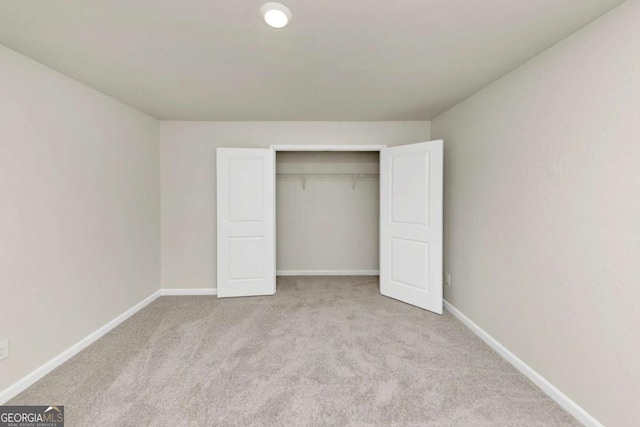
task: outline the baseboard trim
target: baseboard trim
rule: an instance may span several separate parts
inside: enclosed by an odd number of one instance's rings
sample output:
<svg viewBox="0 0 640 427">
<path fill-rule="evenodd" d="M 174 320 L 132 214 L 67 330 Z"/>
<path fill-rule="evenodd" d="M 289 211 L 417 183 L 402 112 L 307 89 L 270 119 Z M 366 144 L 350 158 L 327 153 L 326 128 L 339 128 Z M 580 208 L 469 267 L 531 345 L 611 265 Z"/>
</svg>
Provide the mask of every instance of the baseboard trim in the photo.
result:
<svg viewBox="0 0 640 427">
<path fill-rule="evenodd" d="M 279 270 L 275 272 L 277 276 L 379 276 L 379 270 Z"/>
<path fill-rule="evenodd" d="M 0 405 L 3 405 L 55 369 L 83 350 L 152 302 L 160 296 L 160 291 L 156 291 L 151 295 L 84 338 L 61 353 L 25 376 L 4 390 L 0 392 Z"/>
<path fill-rule="evenodd" d="M 160 296 L 192 296 L 213 295 L 217 295 L 217 288 L 191 288 L 189 289 L 171 288 L 160 289 Z"/>
<path fill-rule="evenodd" d="M 533 369 L 471 320 L 447 301 L 444 299 L 444 305 L 446 309 L 479 337 L 495 351 L 540 388 L 546 394 L 579 421 L 588 427 L 605 427 L 599 421 Z"/>
</svg>

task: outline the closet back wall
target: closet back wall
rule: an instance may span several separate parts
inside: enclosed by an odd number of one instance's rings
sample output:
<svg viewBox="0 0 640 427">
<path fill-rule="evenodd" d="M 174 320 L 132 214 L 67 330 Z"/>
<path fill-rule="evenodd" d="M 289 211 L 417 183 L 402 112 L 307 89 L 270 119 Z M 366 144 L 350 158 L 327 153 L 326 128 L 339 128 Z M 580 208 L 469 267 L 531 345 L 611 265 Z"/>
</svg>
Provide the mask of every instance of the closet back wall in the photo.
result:
<svg viewBox="0 0 640 427">
<path fill-rule="evenodd" d="M 268 148 L 270 144 L 324 144 L 329 145 L 346 144 L 353 145 L 384 144 L 392 146 L 426 141 L 430 139 L 430 122 L 424 121 L 400 122 L 199 122 L 165 121 L 160 123 L 161 174 L 162 288 L 216 288 L 216 282 L 215 177 L 215 148 L 222 147 Z"/>
<path fill-rule="evenodd" d="M 278 152 L 276 159 L 276 171 L 279 175 L 276 184 L 276 214 L 277 268 L 278 274 L 377 274 L 378 267 L 379 229 L 379 180 L 371 175 L 365 175 L 353 186 L 352 174 L 379 174 L 379 152 Z M 302 177 L 294 174 L 310 174 L 303 188 Z M 331 175 L 320 176 L 315 174 L 345 174 L 345 176 Z"/>
</svg>

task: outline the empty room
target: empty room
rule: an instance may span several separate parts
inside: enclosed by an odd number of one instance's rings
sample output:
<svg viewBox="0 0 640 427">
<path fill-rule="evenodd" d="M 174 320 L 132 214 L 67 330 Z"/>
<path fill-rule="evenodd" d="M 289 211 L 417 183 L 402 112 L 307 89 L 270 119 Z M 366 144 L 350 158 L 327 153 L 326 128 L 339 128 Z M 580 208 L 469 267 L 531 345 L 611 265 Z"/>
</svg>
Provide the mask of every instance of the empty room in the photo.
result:
<svg viewBox="0 0 640 427">
<path fill-rule="evenodd" d="M 402 0 L 398 1 L 106 0 L 0 0 L 0 426 L 186 425 L 195 426 L 637 426 L 640 422 L 640 0 Z"/>
</svg>

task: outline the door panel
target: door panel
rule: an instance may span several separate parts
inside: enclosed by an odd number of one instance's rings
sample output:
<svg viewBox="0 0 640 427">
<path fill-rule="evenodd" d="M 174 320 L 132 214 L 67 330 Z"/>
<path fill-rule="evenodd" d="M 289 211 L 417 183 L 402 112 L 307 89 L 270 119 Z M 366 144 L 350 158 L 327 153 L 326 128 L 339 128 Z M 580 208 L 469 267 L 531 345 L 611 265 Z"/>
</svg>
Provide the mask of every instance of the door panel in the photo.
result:
<svg viewBox="0 0 640 427">
<path fill-rule="evenodd" d="M 389 252 L 391 259 L 391 272 L 390 277 L 391 281 L 399 283 L 427 291 L 429 290 L 428 275 L 428 258 L 429 254 L 428 247 L 428 243 L 404 239 L 395 238 L 391 238 L 391 247 Z M 415 268 L 412 266 L 420 266 L 423 268 Z"/>
<path fill-rule="evenodd" d="M 263 217 L 264 195 L 264 158 L 261 156 L 250 156 L 236 155 L 228 158 L 229 166 L 228 172 L 229 180 L 228 187 L 234 191 L 229 198 L 229 221 L 236 222 L 251 222 L 262 221 Z"/>
<path fill-rule="evenodd" d="M 442 229 L 443 189 L 443 142 L 440 140 L 383 149 L 381 153 L 380 175 L 381 213 L 380 289 L 382 294 L 437 313 L 442 313 Z"/>
<path fill-rule="evenodd" d="M 242 149 L 221 148 L 217 150 L 217 274 L 217 297 L 268 295 L 275 293 L 275 252 L 274 215 L 275 211 L 274 198 L 274 158 L 272 149 Z"/>
<path fill-rule="evenodd" d="M 409 153 L 393 155 L 391 159 L 391 170 L 393 174 L 393 178 L 391 181 L 391 199 L 392 219 L 394 223 L 402 223 L 428 225 L 428 192 L 425 193 L 423 185 L 413 185 L 414 182 L 424 183 L 428 187 L 429 152 L 416 153 L 418 154 Z"/>
</svg>

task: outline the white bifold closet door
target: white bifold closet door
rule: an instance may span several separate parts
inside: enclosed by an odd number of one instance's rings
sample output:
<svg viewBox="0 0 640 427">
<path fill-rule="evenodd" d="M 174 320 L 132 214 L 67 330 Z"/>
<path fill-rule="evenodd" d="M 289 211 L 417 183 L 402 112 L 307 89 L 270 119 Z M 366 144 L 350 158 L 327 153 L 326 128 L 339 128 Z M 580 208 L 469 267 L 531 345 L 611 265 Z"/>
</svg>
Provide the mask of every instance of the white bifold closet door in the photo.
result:
<svg viewBox="0 0 640 427">
<path fill-rule="evenodd" d="M 441 314 L 443 310 L 442 268 L 443 186 L 443 140 L 386 148 L 381 151 L 380 160 L 380 199 L 381 203 L 380 220 L 380 292 L 386 296 Z"/>
<path fill-rule="evenodd" d="M 217 297 L 226 297 L 270 295 L 275 293 L 275 194 L 274 151 L 270 149 L 251 149 L 217 148 Z"/>
</svg>

